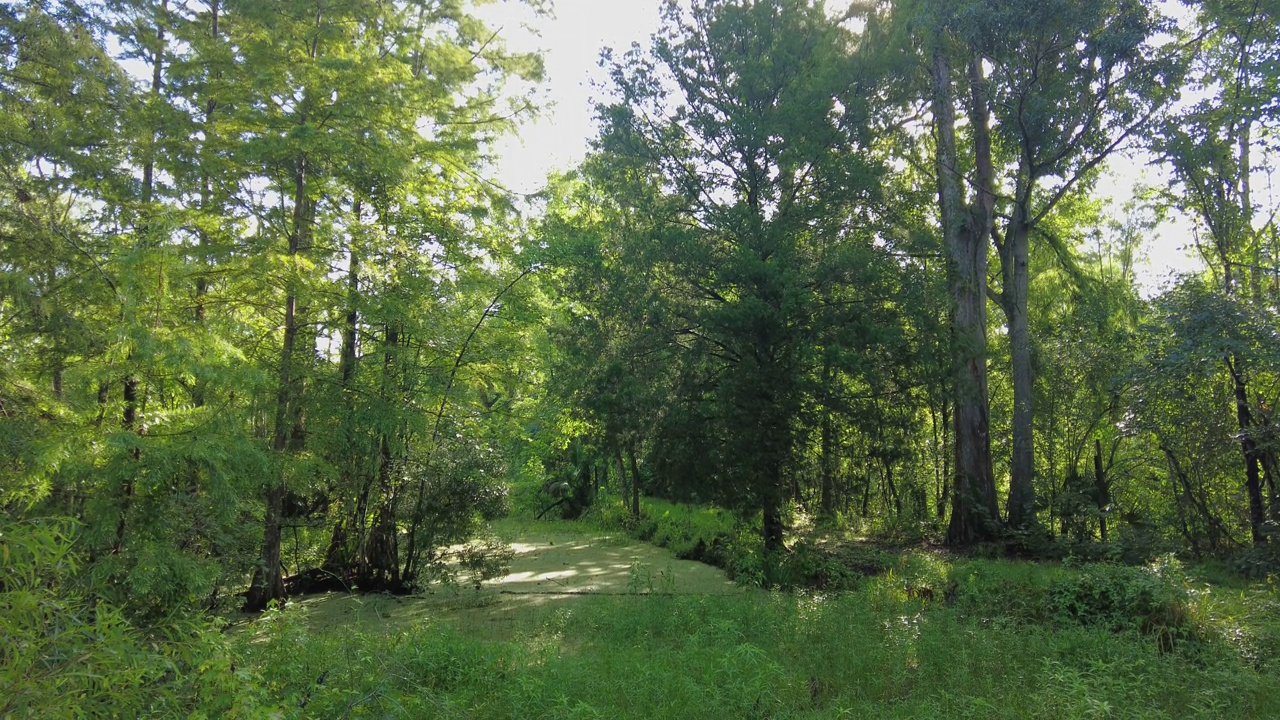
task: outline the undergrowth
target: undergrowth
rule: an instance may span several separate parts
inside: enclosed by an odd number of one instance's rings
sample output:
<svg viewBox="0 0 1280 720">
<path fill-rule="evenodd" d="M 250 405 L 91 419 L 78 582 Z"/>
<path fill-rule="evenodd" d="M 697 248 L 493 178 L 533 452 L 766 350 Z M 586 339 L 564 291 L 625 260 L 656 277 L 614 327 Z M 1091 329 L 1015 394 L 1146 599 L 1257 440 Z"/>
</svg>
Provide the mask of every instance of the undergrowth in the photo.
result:
<svg viewBox="0 0 1280 720">
<path fill-rule="evenodd" d="M 81 560 L 75 548 L 76 523 L 68 518 L 16 524 L 0 519 L 0 718 L 86 718 L 255 717 L 260 711 L 261 689 L 251 671 L 234 669 L 233 656 L 221 634 L 202 618 L 161 618 L 144 625 L 130 618 L 123 609 L 89 594 L 77 578 Z"/>
<path fill-rule="evenodd" d="M 291 609 L 275 612 L 238 638 L 243 662 L 262 677 L 262 688 L 279 717 L 598 718 L 935 718 L 1225 718 L 1280 717 L 1280 593 L 1274 581 L 1226 587 L 1209 582 L 1168 555 L 1141 566 L 1079 561 L 1045 562 L 961 557 L 926 549 L 890 549 L 868 544 L 823 545 L 812 539 L 799 540 L 780 558 L 762 556 L 754 529 L 723 511 L 647 500 L 639 523 L 617 510 L 595 511 L 589 521 L 617 539 L 625 533 L 666 546 L 682 557 L 720 563 L 747 584 L 793 587 L 795 592 L 681 597 L 668 569 L 632 565 L 628 593 L 620 596 L 575 596 L 524 609 L 490 608 L 500 626 L 480 628 L 485 612 L 369 631 L 340 626 L 312 629 Z M 508 530 L 583 532 L 582 522 L 515 523 Z"/>
<path fill-rule="evenodd" d="M 907 597 L 898 581 L 948 569 L 930 558 L 915 558 L 845 594 L 759 593 L 714 598 L 670 596 L 583 597 L 514 625 L 507 641 L 476 640 L 444 621 L 384 635 L 310 632 L 288 611 L 273 614 L 243 641 L 246 660 L 259 669 L 282 717 L 595 718 L 826 718 L 830 717 L 1133 718 L 1280 717 L 1280 663 L 1253 668 L 1230 652 L 1165 650 L 1137 628 L 1069 621 L 1029 622 L 1010 615 L 975 613 L 974 600 L 951 607 Z M 990 586 L 1042 584 L 1050 597 L 1065 590 L 1063 573 L 1032 581 L 1008 570 L 989 579 Z M 992 568 L 971 564 L 961 566 L 981 579 Z"/>
</svg>

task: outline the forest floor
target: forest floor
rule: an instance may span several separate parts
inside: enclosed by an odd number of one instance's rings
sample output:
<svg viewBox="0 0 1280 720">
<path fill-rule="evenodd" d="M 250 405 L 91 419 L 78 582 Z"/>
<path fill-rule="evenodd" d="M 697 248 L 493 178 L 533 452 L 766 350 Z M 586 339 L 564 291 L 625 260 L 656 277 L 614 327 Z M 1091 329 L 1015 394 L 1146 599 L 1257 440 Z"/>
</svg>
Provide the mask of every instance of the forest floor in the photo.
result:
<svg viewBox="0 0 1280 720">
<path fill-rule="evenodd" d="M 722 570 L 700 562 L 676 558 L 672 552 L 618 533 L 592 532 L 590 528 L 569 522 L 504 520 L 494 526 L 495 534 L 510 545 L 514 553 L 506 573 L 478 584 L 442 585 L 428 592 L 406 596 L 331 592 L 301 597 L 291 603 L 305 623 L 315 630 L 353 626 L 364 631 L 406 629 L 425 622 L 445 621 L 478 638 L 505 640 L 518 635 L 518 627 L 541 621 L 586 596 L 696 595 L 701 596 L 741 595 L 749 591 L 726 578 Z"/>
</svg>

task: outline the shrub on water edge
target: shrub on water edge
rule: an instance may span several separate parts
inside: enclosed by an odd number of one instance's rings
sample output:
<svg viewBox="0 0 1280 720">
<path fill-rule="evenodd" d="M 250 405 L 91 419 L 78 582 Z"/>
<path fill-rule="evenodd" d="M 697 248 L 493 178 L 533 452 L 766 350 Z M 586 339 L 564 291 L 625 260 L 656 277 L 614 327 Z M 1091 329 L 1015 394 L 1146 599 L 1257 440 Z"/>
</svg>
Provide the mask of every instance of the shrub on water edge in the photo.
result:
<svg viewBox="0 0 1280 720">
<path fill-rule="evenodd" d="M 875 548 L 855 545 L 847 545 L 829 549 L 819 546 L 812 539 L 802 538 L 794 543 L 788 550 L 766 560 L 768 586 L 788 590 L 805 588 L 829 591 L 842 591 L 855 589 L 866 576 L 879 574 L 892 566 L 892 560 L 888 554 Z"/>
<path fill-rule="evenodd" d="M 758 563 L 745 556 L 755 550 L 754 533 L 748 525 L 727 511 L 709 506 L 695 506 L 647 498 L 642 503 L 642 512 L 639 519 L 634 518 L 618 503 L 599 504 L 587 518 L 603 529 L 627 533 L 633 537 L 670 550 L 679 558 L 699 561 L 725 569 L 731 578 L 744 574 L 754 577 Z"/>
</svg>

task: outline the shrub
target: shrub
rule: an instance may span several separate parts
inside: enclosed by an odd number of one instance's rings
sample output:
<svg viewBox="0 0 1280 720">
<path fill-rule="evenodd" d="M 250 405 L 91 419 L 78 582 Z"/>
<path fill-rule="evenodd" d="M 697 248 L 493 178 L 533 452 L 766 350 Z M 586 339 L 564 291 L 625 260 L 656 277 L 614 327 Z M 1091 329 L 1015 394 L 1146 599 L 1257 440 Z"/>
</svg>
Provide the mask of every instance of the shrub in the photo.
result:
<svg viewBox="0 0 1280 720">
<path fill-rule="evenodd" d="M 1280 574 L 1280 538 L 1265 545 L 1252 545 L 1236 554 L 1233 560 L 1234 569 L 1244 577 L 1255 580 L 1262 580 L 1272 575 Z"/>
<path fill-rule="evenodd" d="M 235 673 L 220 634 L 199 621 L 166 621 L 143 629 L 131 623 L 121 609 L 108 602 L 87 597 L 76 585 L 79 560 L 73 550 L 74 523 L 69 520 L 51 519 L 26 523 L 0 523 L 0 718 L 98 717 L 251 716 L 259 700 L 258 685 L 249 673 Z"/>
<path fill-rule="evenodd" d="M 862 578 L 883 573 L 893 565 L 893 559 L 889 554 L 872 546 L 849 544 L 837 545 L 830 549 L 819 546 L 809 539 L 801 539 L 792 545 L 789 550 L 765 563 L 769 570 L 768 585 L 782 589 L 808 588 L 831 591 L 850 590 L 858 586 Z"/>
<path fill-rule="evenodd" d="M 1161 635 L 1181 636 L 1189 621 L 1189 604 L 1185 587 L 1179 583 L 1182 572 L 1175 559 L 1167 558 L 1148 568 L 1143 568 L 1106 564 L 1092 564 L 1053 582 L 1049 587 L 1050 607 L 1055 618 L 1062 624 L 1100 625 L 1117 632 L 1134 630 Z"/>
<path fill-rule="evenodd" d="M 1004 561 L 970 561 L 953 566 L 951 576 L 957 583 L 957 608 L 968 614 L 989 617 L 1006 617 L 1025 622 L 1061 627 L 1099 627 L 1115 633 L 1135 632 L 1155 636 L 1163 650 L 1170 650 L 1178 641 L 1199 638 L 1201 633 L 1193 617 L 1191 599 L 1181 565 L 1169 555 L 1146 567 L 1133 567 L 1107 563 L 1067 563 L 1051 565 Z"/>
</svg>

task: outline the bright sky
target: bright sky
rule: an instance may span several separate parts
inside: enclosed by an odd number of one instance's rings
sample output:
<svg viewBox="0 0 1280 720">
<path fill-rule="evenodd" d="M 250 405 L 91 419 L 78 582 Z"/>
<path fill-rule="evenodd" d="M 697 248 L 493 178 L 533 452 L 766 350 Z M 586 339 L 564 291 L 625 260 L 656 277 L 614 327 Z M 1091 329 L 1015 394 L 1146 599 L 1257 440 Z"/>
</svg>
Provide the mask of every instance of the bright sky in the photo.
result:
<svg viewBox="0 0 1280 720">
<path fill-rule="evenodd" d="M 479 14 L 501 31 L 513 51 L 543 50 L 548 78 L 540 94 L 549 105 L 540 119 L 523 127 L 517 137 L 506 140 L 498 150 L 503 155 L 496 174 L 503 186 L 527 194 L 541 189 L 549 171 L 572 168 L 585 155 L 588 141 L 595 133 L 591 101 L 601 92 L 592 86 L 606 79 L 598 63 L 600 48 L 609 47 L 622 52 L 635 41 L 645 46 L 658 27 L 660 0 L 555 0 L 554 18 L 537 18 L 519 3 L 506 0 L 481 8 Z M 1192 242 L 1188 225 L 1169 223 L 1161 227 L 1147 247 L 1145 260 L 1139 264 L 1139 281 L 1148 295 L 1174 272 L 1191 270 L 1199 265 L 1184 248 Z M 1117 213 L 1140 184 L 1158 185 L 1164 182 L 1138 161 L 1120 158 L 1100 190 L 1114 197 L 1113 208 Z"/>
<path fill-rule="evenodd" d="M 498 174 L 503 185 L 515 191 L 529 193 L 541 189 L 550 170 L 571 168 L 585 156 L 588 140 L 596 134 L 591 101 L 600 95 L 591 85 L 605 80 L 604 71 L 598 66 L 599 54 L 604 46 L 623 51 L 636 41 L 644 45 L 658 28 L 660 0 L 555 0 L 555 18 L 537 18 L 519 3 L 506 0 L 481 8 L 477 14 L 501 29 L 510 49 L 520 51 L 543 50 L 548 77 L 541 95 L 550 103 L 539 120 L 520 129 L 519 137 L 506 140 L 499 149 L 503 157 Z"/>
</svg>

